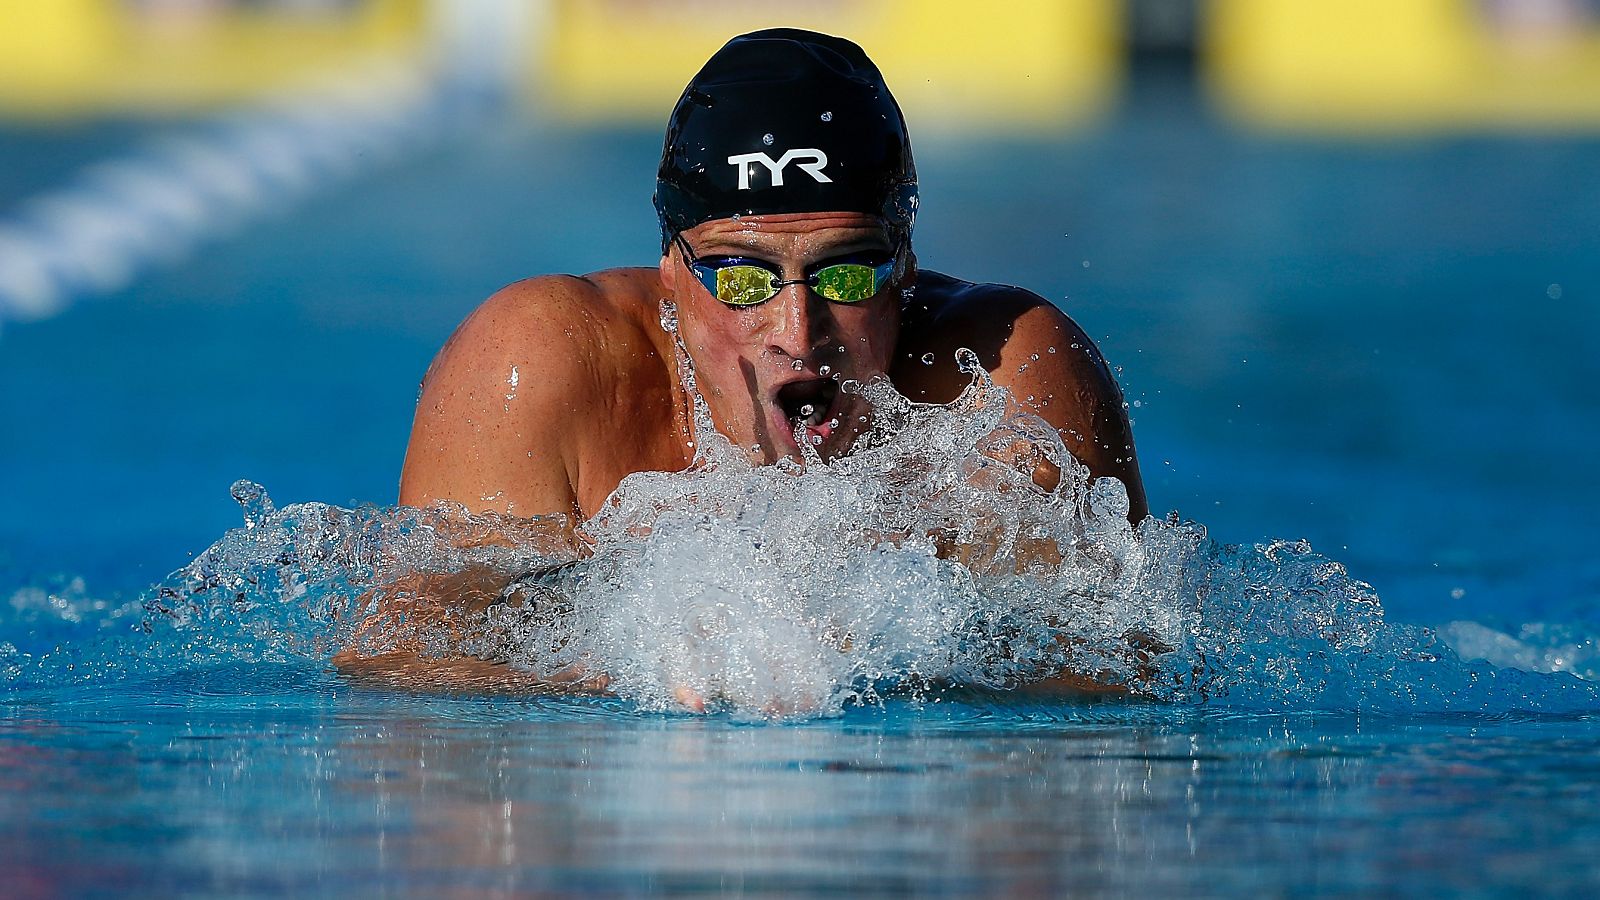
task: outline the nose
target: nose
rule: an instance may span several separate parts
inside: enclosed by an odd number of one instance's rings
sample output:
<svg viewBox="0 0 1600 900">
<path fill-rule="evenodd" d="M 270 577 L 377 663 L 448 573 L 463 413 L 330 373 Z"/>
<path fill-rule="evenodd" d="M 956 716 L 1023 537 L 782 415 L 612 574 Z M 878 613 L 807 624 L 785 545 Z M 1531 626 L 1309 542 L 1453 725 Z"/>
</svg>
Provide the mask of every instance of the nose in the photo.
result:
<svg viewBox="0 0 1600 900">
<path fill-rule="evenodd" d="M 804 359 L 810 356 L 823 339 L 828 315 L 826 301 L 815 295 L 805 284 L 788 284 L 766 304 L 771 313 L 767 335 L 767 348 L 795 359 Z"/>
</svg>

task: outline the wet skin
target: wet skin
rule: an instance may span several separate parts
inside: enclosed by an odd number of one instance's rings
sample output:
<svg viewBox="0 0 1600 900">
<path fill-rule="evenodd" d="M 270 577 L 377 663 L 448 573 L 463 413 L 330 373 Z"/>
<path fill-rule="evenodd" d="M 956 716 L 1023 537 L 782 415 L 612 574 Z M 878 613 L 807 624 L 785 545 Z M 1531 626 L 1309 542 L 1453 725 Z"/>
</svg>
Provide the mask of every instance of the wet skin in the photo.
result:
<svg viewBox="0 0 1600 900">
<path fill-rule="evenodd" d="M 717 428 L 760 463 L 798 454 L 790 417 L 796 394 L 804 399 L 834 374 L 861 381 L 884 373 L 913 401 L 948 402 L 969 382 L 953 363 L 956 348 L 972 347 L 996 381 L 1061 431 L 1069 449 L 1097 476 L 1117 476 L 1129 490 L 1131 520 L 1143 519 L 1148 509 L 1119 388 L 1093 343 L 1073 321 L 1039 296 L 1014 287 L 966 282 L 918 269 L 907 251 L 900 283 L 859 304 L 834 304 L 795 283 L 764 304 L 733 309 L 709 295 L 675 248 L 653 269 L 612 269 L 582 277 L 546 276 L 515 283 L 492 296 L 459 326 L 425 376 L 402 476 L 400 503 L 416 507 L 447 500 L 474 512 L 496 512 L 522 517 L 545 514 L 592 515 L 627 473 L 682 470 L 692 458 L 688 400 L 675 367 L 672 339 L 660 326 L 659 301 L 673 299 L 698 382 Z M 808 213 L 712 221 L 683 234 L 697 256 L 742 255 L 773 263 L 787 280 L 800 278 L 818 263 L 856 252 L 889 249 L 889 240 L 875 217 L 851 213 Z M 811 430 L 824 457 L 847 450 L 860 411 L 849 394 L 822 395 L 832 427 Z"/>
<path fill-rule="evenodd" d="M 970 347 L 999 384 L 1061 432 L 1067 446 L 1094 476 L 1116 476 L 1127 488 L 1133 522 L 1148 512 L 1121 392 L 1091 340 L 1071 319 L 1035 294 L 1010 286 L 971 283 L 919 269 L 907 250 L 894 285 L 855 305 L 828 302 L 802 284 L 788 285 L 765 304 L 732 309 L 707 292 L 675 247 L 653 268 L 612 269 L 582 277 L 546 276 L 518 282 L 496 293 L 465 320 L 435 359 L 424 380 L 402 475 L 400 503 L 419 507 L 446 501 L 474 513 L 498 513 L 520 518 L 561 513 L 578 521 L 595 514 L 623 477 L 637 471 L 681 471 L 693 456 L 689 400 L 676 368 L 673 338 L 661 327 L 660 300 L 669 298 L 677 307 L 679 328 L 716 428 L 761 463 L 800 455 L 792 419 L 806 400 L 826 408 L 801 434 L 824 458 L 846 452 L 859 427 L 860 399 L 832 390 L 831 376 L 862 381 L 886 373 L 903 395 L 920 402 L 949 402 L 971 381 L 953 362 L 957 348 Z M 683 234 L 696 256 L 739 255 L 771 263 L 786 280 L 800 279 L 822 261 L 892 247 L 877 218 L 853 212 L 760 216 L 708 222 Z M 347 675 L 401 687 L 476 691 L 499 674 L 508 690 L 605 689 L 604 673 L 564 672 L 560 683 L 539 682 L 500 663 L 430 657 L 404 643 L 377 655 L 347 648 L 333 662 Z M 379 603 L 400 603 L 408 621 L 493 602 L 508 576 L 484 571 L 464 584 L 411 585 Z M 1044 689 L 1079 693 L 1104 689 L 1075 675 L 1043 682 Z M 703 699 L 679 688 L 678 701 L 690 709 L 704 709 Z M 982 548 L 948 548 L 959 559 L 982 558 Z M 1034 477 L 1048 489 L 1058 473 L 1040 470 Z M 571 531 L 557 526 L 553 541 L 571 540 Z"/>
</svg>

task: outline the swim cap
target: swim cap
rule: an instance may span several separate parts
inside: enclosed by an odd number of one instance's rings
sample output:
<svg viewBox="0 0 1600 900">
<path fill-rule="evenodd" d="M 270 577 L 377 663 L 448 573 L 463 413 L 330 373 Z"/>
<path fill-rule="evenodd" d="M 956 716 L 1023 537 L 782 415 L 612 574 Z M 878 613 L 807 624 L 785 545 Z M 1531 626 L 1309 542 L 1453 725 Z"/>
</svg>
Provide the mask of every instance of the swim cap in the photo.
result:
<svg viewBox="0 0 1600 900">
<path fill-rule="evenodd" d="M 916 174 L 904 118 L 879 71 L 859 46 L 843 38 L 783 27 L 736 36 L 715 53 L 688 84 L 671 114 L 653 198 L 663 231 L 663 254 L 674 234 L 709 220 L 767 213 L 848 211 L 880 215 L 897 243 L 910 235 L 917 202 Z"/>
</svg>

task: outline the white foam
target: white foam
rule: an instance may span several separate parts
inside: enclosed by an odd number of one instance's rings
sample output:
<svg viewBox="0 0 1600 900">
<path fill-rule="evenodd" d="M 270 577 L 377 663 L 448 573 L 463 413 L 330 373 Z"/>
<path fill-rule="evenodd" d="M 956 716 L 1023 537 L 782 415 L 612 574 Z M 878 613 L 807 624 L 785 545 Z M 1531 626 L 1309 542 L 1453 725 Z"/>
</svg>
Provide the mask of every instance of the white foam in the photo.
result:
<svg viewBox="0 0 1600 900">
<path fill-rule="evenodd" d="M 443 510 L 346 510 L 315 503 L 275 509 L 259 487 L 242 482 L 235 490 L 247 520 L 147 598 L 149 645 L 136 656 L 195 664 L 208 659 L 325 658 L 344 646 L 375 652 L 409 641 L 437 655 L 466 655 L 549 676 L 578 667 L 610 677 L 610 689 L 648 709 L 679 709 L 686 695 L 742 718 L 834 714 L 892 691 L 920 693 L 953 685 L 1005 688 L 1063 673 L 1077 674 L 1158 701 L 1257 710 L 1506 711 L 1600 709 L 1600 686 L 1568 675 L 1537 675 L 1462 661 L 1428 629 L 1387 623 L 1374 590 L 1302 542 L 1274 541 L 1243 547 L 1218 545 L 1196 524 L 1172 518 L 1128 524 L 1126 491 L 1113 479 L 1094 479 L 1067 452 L 1058 434 L 990 381 L 970 354 L 961 355 L 973 384 L 947 407 L 912 403 L 883 379 L 840 385 L 871 405 L 868 431 L 847 456 L 757 466 L 713 429 L 702 398 L 692 396 L 696 457 L 685 472 L 635 472 L 579 531 L 587 553 L 579 560 L 556 520 L 522 521 Z M 515 579 L 498 604 L 474 613 L 405 580 L 415 573 L 462 573 L 476 568 Z M 1051 491 L 1034 483 L 1040 468 L 1061 472 Z M 378 608 L 382 593 L 414 603 Z M 695 383 L 680 346 L 685 384 Z M 130 654 L 104 653 L 117 666 Z"/>
</svg>

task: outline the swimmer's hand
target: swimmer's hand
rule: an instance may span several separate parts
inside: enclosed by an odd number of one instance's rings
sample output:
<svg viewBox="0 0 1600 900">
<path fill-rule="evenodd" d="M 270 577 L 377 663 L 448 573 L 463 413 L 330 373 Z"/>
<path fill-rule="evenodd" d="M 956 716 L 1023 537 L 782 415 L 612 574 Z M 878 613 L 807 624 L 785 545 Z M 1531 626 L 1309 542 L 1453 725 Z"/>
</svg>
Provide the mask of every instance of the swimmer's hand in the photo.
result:
<svg viewBox="0 0 1600 900">
<path fill-rule="evenodd" d="M 1083 672 L 1067 668 L 1054 675 L 1022 685 L 1019 690 L 1027 694 L 1092 698 L 1152 698 L 1154 684 L 1159 675 L 1156 657 L 1173 652 L 1173 648 L 1148 632 L 1130 631 L 1123 635 L 1124 646 L 1118 650 L 1133 675 L 1127 679 L 1112 671 Z M 1063 639 L 1057 639 L 1071 651 L 1073 642 Z"/>
<path fill-rule="evenodd" d="M 368 655 L 346 648 L 331 659 L 335 671 L 357 684 L 422 693 L 446 693 L 547 695 L 605 694 L 611 680 L 603 673 L 594 673 L 575 666 L 544 677 L 517 669 L 504 662 L 462 657 L 427 657 L 413 649 L 395 650 Z"/>
<path fill-rule="evenodd" d="M 500 570 L 480 566 L 447 573 L 411 573 L 368 593 L 359 607 L 370 611 L 330 662 L 337 673 L 360 683 L 424 692 L 518 693 L 556 694 L 605 693 L 611 679 L 605 674 L 574 664 L 553 673 L 539 674 L 511 665 L 503 637 L 495 632 L 490 615 L 495 609 L 532 602 L 525 591 L 506 601 L 507 586 L 519 580 Z"/>
</svg>

